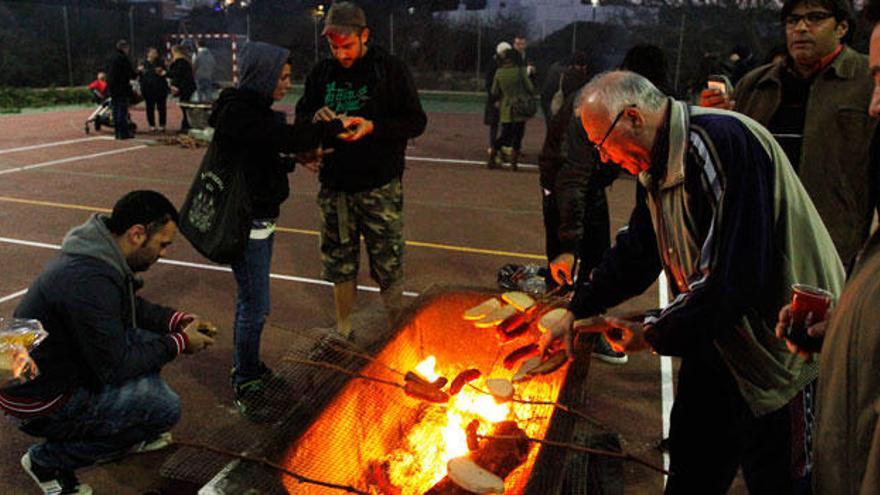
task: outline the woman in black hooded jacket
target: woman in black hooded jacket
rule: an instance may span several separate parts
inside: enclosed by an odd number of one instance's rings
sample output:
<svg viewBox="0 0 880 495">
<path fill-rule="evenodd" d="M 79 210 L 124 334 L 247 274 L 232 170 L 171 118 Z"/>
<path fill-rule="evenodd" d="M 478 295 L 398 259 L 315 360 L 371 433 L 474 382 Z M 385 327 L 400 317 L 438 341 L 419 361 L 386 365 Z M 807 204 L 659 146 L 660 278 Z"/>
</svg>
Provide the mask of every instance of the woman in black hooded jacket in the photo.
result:
<svg viewBox="0 0 880 495">
<path fill-rule="evenodd" d="M 225 159 L 243 168 L 252 207 L 252 222 L 249 240 L 244 254 L 231 265 L 238 287 L 234 331 L 234 364 L 232 378 L 237 405 L 242 413 L 249 416 L 260 414 L 253 404 L 259 403 L 265 380 L 271 376 L 270 370 L 259 358 L 260 335 L 270 309 L 269 278 L 275 227 L 281 204 L 289 195 L 287 174 L 293 171 L 294 163 L 279 155 L 315 150 L 325 140 L 343 132 L 345 127 L 340 119 L 324 122 L 298 122 L 294 125 L 286 124 L 286 115 L 272 110 L 272 104 L 281 99 L 291 86 L 289 50 L 262 42 L 250 42 L 242 49 L 239 60 L 240 80 L 238 87 L 224 90 L 216 102 L 208 123 L 215 129 L 212 146 L 218 146 Z"/>
</svg>

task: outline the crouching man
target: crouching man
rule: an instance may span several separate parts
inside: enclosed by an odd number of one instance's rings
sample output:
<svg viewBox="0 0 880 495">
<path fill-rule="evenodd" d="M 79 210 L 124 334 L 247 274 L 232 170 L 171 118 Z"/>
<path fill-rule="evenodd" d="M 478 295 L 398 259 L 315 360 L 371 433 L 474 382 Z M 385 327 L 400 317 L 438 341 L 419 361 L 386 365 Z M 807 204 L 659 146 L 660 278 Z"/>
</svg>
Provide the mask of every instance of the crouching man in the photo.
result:
<svg viewBox="0 0 880 495">
<path fill-rule="evenodd" d="M 129 453 L 157 450 L 171 443 L 170 430 L 180 418 L 180 399 L 158 375 L 161 367 L 182 353 L 197 353 L 213 343 L 214 325 L 193 315 L 148 302 L 136 294 L 144 282 L 135 274 L 145 271 L 163 255 L 176 235 L 178 214 L 167 198 L 154 191 L 132 191 L 117 201 L 110 217 L 94 214 L 87 222 L 71 230 L 64 239 L 61 252 L 34 281 L 15 313 L 16 317 L 39 319 L 50 335 L 32 355 L 41 373 L 32 381 L 0 391 L 0 408 L 27 434 L 45 439 L 44 443 L 32 446 L 21 459 L 22 468 L 36 481 L 44 493 L 91 494 L 90 486 L 78 482 L 74 470 Z"/>
</svg>

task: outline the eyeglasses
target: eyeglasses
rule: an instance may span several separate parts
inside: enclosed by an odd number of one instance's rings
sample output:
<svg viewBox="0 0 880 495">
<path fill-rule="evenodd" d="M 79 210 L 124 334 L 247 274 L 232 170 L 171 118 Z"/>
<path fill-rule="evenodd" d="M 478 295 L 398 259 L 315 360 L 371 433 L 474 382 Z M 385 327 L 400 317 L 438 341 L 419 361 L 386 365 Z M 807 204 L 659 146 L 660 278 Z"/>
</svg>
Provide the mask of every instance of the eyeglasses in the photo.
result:
<svg viewBox="0 0 880 495">
<path fill-rule="evenodd" d="M 797 27 L 802 20 L 807 27 L 813 27 L 819 24 L 825 20 L 834 16 L 834 14 L 826 11 L 812 11 L 802 15 L 794 14 L 789 14 L 784 20 L 786 27 L 791 28 Z"/>
<path fill-rule="evenodd" d="M 600 158 L 603 162 L 607 160 L 608 155 L 604 148 L 605 143 L 626 111 L 631 108 L 636 108 L 637 104 L 629 104 L 619 111 L 613 120 L 610 126 L 602 139 L 598 144 L 594 144 L 594 147 L 599 154 Z"/>
</svg>

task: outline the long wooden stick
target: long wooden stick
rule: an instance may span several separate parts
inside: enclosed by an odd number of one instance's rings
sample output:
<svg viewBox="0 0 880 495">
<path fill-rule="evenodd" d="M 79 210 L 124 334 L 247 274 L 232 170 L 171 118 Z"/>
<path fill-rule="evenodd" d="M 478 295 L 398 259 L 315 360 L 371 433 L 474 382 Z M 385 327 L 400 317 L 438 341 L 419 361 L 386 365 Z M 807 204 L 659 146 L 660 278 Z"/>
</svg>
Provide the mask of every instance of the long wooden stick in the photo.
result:
<svg viewBox="0 0 880 495">
<path fill-rule="evenodd" d="M 398 370 L 386 364 L 380 360 L 364 352 L 346 348 L 338 344 L 331 342 L 327 342 L 335 351 L 364 359 L 377 364 L 392 372 L 405 377 L 405 373 Z"/>
<path fill-rule="evenodd" d="M 351 486 L 335 484 L 306 477 L 288 469 L 282 465 L 272 462 L 265 458 L 260 458 L 234 452 L 203 444 L 188 441 L 174 440 L 171 445 L 178 445 L 208 451 L 228 457 L 256 463 L 282 473 L 295 479 L 299 482 L 316 485 L 339 490 L 360 495 L 371 495 L 367 492 L 361 491 Z"/>
<path fill-rule="evenodd" d="M 619 459 L 636 463 L 663 474 L 670 475 L 669 471 L 625 452 L 621 452 L 609 451 L 584 447 L 578 445 L 567 443 L 522 436 L 508 435 L 497 436 L 477 435 L 477 438 L 488 439 L 513 440 L 520 440 L 524 439 L 534 443 L 542 444 L 595 455 Z"/>
<path fill-rule="evenodd" d="M 404 386 L 398 383 L 370 376 L 363 375 L 349 370 L 345 368 L 329 363 L 318 361 L 288 357 L 285 357 L 281 360 L 295 363 L 324 368 L 349 375 L 355 378 L 367 380 L 392 386 L 399 388 L 404 388 Z"/>
<path fill-rule="evenodd" d="M 541 406 L 552 406 L 570 414 L 577 416 L 594 425 L 605 430 L 610 431 L 610 429 L 599 421 L 582 412 L 560 403 L 551 401 L 540 401 L 521 399 L 513 397 L 507 400 L 511 402 L 528 405 Z M 491 392 L 482 389 L 472 384 L 467 385 L 479 393 L 495 397 Z"/>
</svg>

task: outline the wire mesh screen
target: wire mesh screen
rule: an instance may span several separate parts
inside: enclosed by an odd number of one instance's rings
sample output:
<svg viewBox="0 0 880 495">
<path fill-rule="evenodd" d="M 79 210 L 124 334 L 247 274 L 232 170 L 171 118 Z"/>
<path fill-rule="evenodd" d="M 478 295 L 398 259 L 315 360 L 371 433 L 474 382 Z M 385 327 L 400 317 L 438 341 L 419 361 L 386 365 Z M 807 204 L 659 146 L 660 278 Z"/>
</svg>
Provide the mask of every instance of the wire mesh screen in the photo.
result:
<svg viewBox="0 0 880 495">
<path fill-rule="evenodd" d="M 468 453 L 464 430 L 478 410 L 489 415 L 481 420 L 488 434 L 491 421 L 514 420 L 527 436 L 543 439 L 553 415 L 553 406 L 509 403 L 501 405 L 477 389 L 486 390 L 482 378 L 444 404 L 432 404 L 407 396 L 401 388 L 364 379 L 351 379 L 345 374 L 301 362 L 305 360 L 331 363 L 373 378 L 404 384 L 403 373 L 414 370 L 431 356 L 435 357 L 435 372 L 450 379 L 464 369 L 479 368 L 485 377 L 509 377 L 516 371 L 503 368 L 502 358 L 526 339 L 500 344 L 493 329 L 479 329 L 461 318 L 462 312 L 487 298 L 485 293 L 452 291 L 423 297 L 419 306 L 383 347 L 379 342 L 371 346 L 383 348 L 373 361 L 364 360 L 347 343 L 329 339 L 320 342 L 309 352 L 289 354 L 279 371 L 288 383 L 279 387 L 278 405 L 272 405 L 276 421 L 269 425 L 239 425 L 213 436 L 211 441 L 272 459 L 292 471 L 312 479 L 374 493 L 423 494 L 445 478 L 447 459 Z M 247 463 L 230 466 L 229 461 L 182 448 L 163 468 L 163 475 L 192 481 L 194 472 L 210 465 L 216 473 L 227 467 L 225 475 L 211 484 L 215 493 L 241 493 L 254 488 L 261 493 L 334 494 L 340 490 L 303 483 L 258 465 Z M 563 386 L 565 369 L 516 386 L 519 399 L 554 401 Z M 505 477 L 506 494 L 523 494 L 540 447 L 532 444 L 525 461 Z M 245 435 L 251 440 L 247 446 L 229 437 Z M 210 478 L 207 472 L 200 472 L 201 479 Z"/>
</svg>

